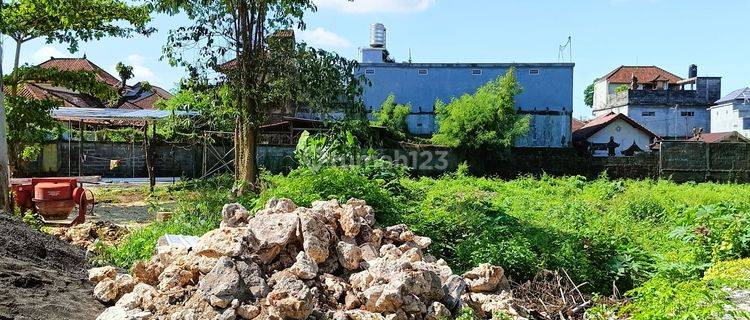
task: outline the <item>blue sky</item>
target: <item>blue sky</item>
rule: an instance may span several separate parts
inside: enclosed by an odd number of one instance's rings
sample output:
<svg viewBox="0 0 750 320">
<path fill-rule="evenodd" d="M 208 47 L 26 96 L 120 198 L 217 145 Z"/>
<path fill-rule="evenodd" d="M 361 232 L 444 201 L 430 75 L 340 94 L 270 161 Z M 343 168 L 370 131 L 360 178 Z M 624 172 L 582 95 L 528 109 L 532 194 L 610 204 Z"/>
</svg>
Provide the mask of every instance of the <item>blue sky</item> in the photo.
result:
<svg viewBox="0 0 750 320">
<path fill-rule="evenodd" d="M 573 37 L 573 59 L 575 63 L 574 114 L 578 117 L 590 117 L 590 109 L 583 104 L 583 90 L 595 78 L 603 75 L 620 65 L 657 65 L 684 77 L 690 64 L 699 65 L 699 75 L 723 77 L 723 94 L 750 85 L 750 39 L 746 22 L 750 15 L 750 0 L 707 1 L 691 0 L 439 0 L 355 0 L 354 4 L 343 0 L 316 0 L 320 10 L 305 17 L 309 28 L 297 35 L 314 46 L 335 51 L 349 58 L 358 59 L 358 48 L 368 44 L 369 24 L 380 21 L 388 27 L 388 49 L 398 61 L 407 60 L 410 48 L 414 62 L 558 62 L 558 45 L 564 43 L 569 35 Z M 104 69 L 112 71 L 119 60 L 135 66 L 136 80 L 144 80 L 171 89 L 184 73 L 159 60 L 169 29 L 187 23 L 183 17 L 156 16 L 152 24 L 160 30 L 149 38 L 109 39 L 83 44 L 76 56 L 85 55 Z M 24 44 L 21 62 L 37 63 L 54 56 L 71 56 L 63 45 L 46 45 L 42 39 Z M 3 67 L 6 71 L 11 65 L 12 42 L 5 38 Z"/>
</svg>

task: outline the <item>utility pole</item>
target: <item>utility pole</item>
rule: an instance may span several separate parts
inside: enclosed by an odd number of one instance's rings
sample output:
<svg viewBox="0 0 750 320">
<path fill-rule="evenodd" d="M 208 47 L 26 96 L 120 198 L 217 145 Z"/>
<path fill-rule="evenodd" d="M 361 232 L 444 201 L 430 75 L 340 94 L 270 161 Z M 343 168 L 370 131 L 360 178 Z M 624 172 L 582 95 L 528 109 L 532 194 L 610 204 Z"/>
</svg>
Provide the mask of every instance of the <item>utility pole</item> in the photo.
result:
<svg viewBox="0 0 750 320">
<path fill-rule="evenodd" d="M 3 52 L 2 40 L 0 37 L 0 194 L 0 199 L 4 212 L 11 214 L 10 191 L 10 178 L 9 165 L 8 150 L 6 126 L 6 116 L 4 103 L 3 74 L 2 68 Z"/>
</svg>

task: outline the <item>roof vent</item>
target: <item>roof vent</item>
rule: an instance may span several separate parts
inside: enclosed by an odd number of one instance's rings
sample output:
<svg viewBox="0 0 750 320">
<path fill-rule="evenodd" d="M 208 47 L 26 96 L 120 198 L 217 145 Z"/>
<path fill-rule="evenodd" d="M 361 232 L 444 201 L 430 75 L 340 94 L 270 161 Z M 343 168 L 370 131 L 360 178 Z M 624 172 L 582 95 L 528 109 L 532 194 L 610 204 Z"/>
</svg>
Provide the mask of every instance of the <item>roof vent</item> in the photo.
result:
<svg viewBox="0 0 750 320">
<path fill-rule="evenodd" d="M 371 40 L 369 45 L 373 48 L 386 48 L 386 27 L 381 23 L 375 23 L 371 25 L 370 32 Z"/>
</svg>

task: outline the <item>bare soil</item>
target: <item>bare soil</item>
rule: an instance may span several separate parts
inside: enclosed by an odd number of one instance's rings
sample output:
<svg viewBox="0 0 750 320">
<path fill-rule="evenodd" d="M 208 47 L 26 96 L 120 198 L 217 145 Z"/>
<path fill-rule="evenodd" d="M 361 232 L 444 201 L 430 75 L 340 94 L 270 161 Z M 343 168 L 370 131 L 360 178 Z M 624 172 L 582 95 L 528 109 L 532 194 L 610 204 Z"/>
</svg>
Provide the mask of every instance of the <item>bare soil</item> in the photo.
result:
<svg viewBox="0 0 750 320">
<path fill-rule="evenodd" d="M 31 228 L 15 217 L 0 212 L 0 320 L 12 319 L 16 320 L 35 319 L 45 320 L 94 319 L 103 311 L 104 306 L 93 298 L 93 284 L 87 280 L 88 263 L 85 250 Z"/>
</svg>

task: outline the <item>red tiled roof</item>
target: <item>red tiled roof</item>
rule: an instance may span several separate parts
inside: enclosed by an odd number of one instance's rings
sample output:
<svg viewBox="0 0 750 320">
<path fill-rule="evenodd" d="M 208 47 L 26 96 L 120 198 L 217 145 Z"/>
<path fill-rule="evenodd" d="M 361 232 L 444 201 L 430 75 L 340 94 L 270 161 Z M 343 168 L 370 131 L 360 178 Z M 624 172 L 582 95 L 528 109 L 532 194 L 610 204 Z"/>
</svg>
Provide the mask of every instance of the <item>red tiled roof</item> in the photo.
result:
<svg viewBox="0 0 750 320">
<path fill-rule="evenodd" d="M 56 68 L 63 71 L 94 71 L 97 75 L 97 80 L 104 82 L 111 86 L 120 86 L 120 80 L 104 70 L 86 58 L 56 58 L 52 57 L 52 58 L 40 64 L 39 66 L 45 68 Z"/>
<path fill-rule="evenodd" d="M 586 122 L 580 120 L 575 118 L 572 118 L 571 129 L 573 131 L 575 131 L 583 127 L 586 123 Z"/>
<path fill-rule="evenodd" d="M 653 82 L 658 80 L 663 81 L 668 81 L 671 85 L 684 79 L 660 68 L 655 66 L 621 66 L 603 77 L 610 83 L 619 84 L 627 84 L 631 83 L 632 77 L 636 76 L 639 83 L 646 83 Z"/>
<path fill-rule="evenodd" d="M 699 141 L 707 143 L 732 142 L 745 142 L 750 143 L 750 139 L 742 135 L 735 131 L 730 132 L 712 133 L 704 133 L 699 136 L 695 136 L 687 140 L 690 141 Z"/>
<path fill-rule="evenodd" d="M 621 113 L 610 113 L 596 118 L 587 123 L 582 127 L 572 133 L 574 141 L 579 141 L 586 140 L 597 132 L 604 128 L 618 119 L 627 122 L 635 128 L 640 130 L 647 134 L 653 138 L 658 138 L 658 136 L 631 118 Z"/>
</svg>

